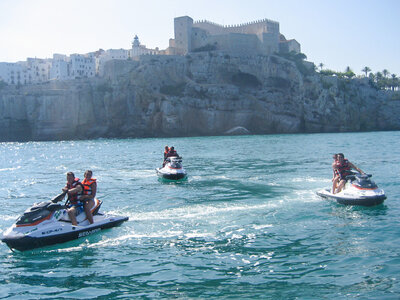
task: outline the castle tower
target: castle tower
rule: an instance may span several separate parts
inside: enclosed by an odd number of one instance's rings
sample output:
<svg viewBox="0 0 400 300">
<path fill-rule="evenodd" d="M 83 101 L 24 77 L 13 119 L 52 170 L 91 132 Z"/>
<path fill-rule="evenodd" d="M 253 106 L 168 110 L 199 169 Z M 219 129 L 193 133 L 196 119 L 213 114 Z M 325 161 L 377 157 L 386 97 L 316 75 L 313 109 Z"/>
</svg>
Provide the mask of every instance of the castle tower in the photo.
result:
<svg viewBox="0 0 400 300">
<path fill-rule="evenodd" d="M 175 42 L 175 46 L 177 50 L 178 54 L 186 54 L 192 50 L 191 39 L 193 23 L 193 19 L 187 16 L 182 16 L 184 17 L 178 17 L 174 19 L 174 26 Z"/>
</svg>

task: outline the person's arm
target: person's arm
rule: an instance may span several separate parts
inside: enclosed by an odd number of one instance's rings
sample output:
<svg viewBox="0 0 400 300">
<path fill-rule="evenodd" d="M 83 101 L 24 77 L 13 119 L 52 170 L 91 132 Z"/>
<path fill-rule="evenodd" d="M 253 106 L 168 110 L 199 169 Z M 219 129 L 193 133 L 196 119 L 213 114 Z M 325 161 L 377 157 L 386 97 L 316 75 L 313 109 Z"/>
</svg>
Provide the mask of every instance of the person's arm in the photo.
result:
<svg viewBox="0 0 400 300">
<path fill-rule="evenodd" d="M 333 174 L 332 181 L 334 180 L 337 175 L 336 172 L 336 164 L 334 163 L 332 163 Z"/>
<path fill-rule="evenodd" d="M 94 199 L 96 195 L 97 189 L 97 184 L 98 183 L 94 182 L 92 184 L 92 193 L 91 195 L 87 195 L 88 197 L 88 199 Z"/>
<path fill-rule="evenodd" d="M 68 194 L 73 194 L 71 195 L 76 194 L 82 192 L 82 186 L 80 185 L 75 186 L 77 187 L 68 190 Z"/>
<path fill-rule="evenodd" d="M 364 172 L 356 166 L 350 162 L 349 161 L 349 166 L 354 169 L 358 171 L 359 173 L 364 174 Z"/>
</svg>

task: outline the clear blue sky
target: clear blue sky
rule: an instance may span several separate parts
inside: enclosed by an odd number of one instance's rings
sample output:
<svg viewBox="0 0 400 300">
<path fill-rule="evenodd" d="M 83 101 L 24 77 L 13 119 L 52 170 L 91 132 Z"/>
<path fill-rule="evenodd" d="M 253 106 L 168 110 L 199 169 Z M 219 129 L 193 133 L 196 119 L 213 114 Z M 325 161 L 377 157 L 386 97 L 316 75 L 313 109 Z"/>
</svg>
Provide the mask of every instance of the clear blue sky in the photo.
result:
<svg viewBox="0 0 400 300">
<path fill-rule="evenodd" d="M 400 77 L 400 0 L 264 0 L 146 0 L 0 0 L 0 62 L 13 62 L 24 60 L 28 57 L 51 58 L 53 53 L 69 54 L 90 52 L 100 49 L 128 49 L 135 34 L 139 36 L 141 43 L 150 48 L 158 47 L 164 50 L 168 45 L 168 40 L 173 37 L 173 18 L 186 15 L 196 20 L 206 19 L 224 25 L 233 25 L 267 18 L 280 23 L 280 31 L 289 39 L 295 38 L 301 45 L 303 53 L 315 64 L 323 63 L 327 68 L 342 72 L 349 65 L 356 74 L 360 74 L 363 67 L 368 66 L 375 72 L 386 69 Z"/>
</svg>

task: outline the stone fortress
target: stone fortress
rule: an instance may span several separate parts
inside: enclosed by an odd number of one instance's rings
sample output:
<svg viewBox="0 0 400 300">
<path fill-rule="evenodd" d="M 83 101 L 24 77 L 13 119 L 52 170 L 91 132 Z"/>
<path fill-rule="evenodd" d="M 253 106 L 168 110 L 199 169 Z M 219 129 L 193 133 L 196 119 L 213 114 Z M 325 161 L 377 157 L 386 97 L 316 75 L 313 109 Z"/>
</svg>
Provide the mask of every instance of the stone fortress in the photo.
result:
<svg viewBox="0 0 400 300">
<path fill-rule="evenodd" d="M 20 85 L 41 83 L 53 80 L 69 80 L 79 78 L 88 78 L 98 76 L 103 76 L 105 62 L 112 60 L 139 60 L 142 55 L 185 55 L 192 52 L 211 51 L 220 51 L 229 52 L 241 55 L 270 55 L 276 53 L 287 53 L 291 52 L 300 53 L 300 44 L 294 39 L 288 40 L 279 32 L 279 23 L 268 19 L 237 25 L 224 26 L 208 21 L 194 21 L 188 16 L 174 18 L 174 38 L 169 40 L 169 46 L 166 50 L 150 49 L 140 43 L 137 34 L 133 39 L 131 49 L 116 49 L 100 50 L 84 54 L 73 54 L 69 56 L 61 54 L 54 54 L 52 59 L 28 58 L 27 61 L 12 63 L 0 62 L 0 80 L 11 85 Z"/>
<path fill-rule="evenodd" d="M 274 53 L 287 53 L 293 51 L 300 54 L 300 45 L 295 39 L 288 40 L 279 32 L 279 23 L 266 19 L 245 24 L 224 26 L 208 21 L 198 21 L 194 22 L 193 19 L 187 16 L 174 18 L 174 32 L 175 38 L 170 40 L 168 54 L 183 55 L 193 52 L 212 50 L 220 50 L 224 51 L 250 55 L 260 54 L 261 55 L 270 55 Z"/>
</svg>

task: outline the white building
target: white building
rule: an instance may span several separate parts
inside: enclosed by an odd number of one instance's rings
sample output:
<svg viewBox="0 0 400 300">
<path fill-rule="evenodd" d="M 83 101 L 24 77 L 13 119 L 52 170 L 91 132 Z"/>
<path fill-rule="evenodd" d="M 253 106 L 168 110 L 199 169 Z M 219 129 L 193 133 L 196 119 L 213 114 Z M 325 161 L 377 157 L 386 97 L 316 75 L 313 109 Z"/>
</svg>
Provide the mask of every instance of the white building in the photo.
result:
<svg viewBox="0 0 400 300">
<path fill-rule="evenodd" d="M 0 65 L 0 80 L 8 84 L 15 85 L 20 84 L 24 84 L 24 77 L 23 66 L 17 63 L 13 63 L 1 62 Z"/>
<path fill-rule="evenodd" d="M 50 69 L 50 73 L 49 76 L 50 80 L 65 80 L 70 79 L 70 60 L 68 56 L 60 54 L 54 54 L 53 56 L 52 65 Z"/>
<path fill-rule="evenodd" d="M 52 60 L 50 59 L 49 59 L 27 58 L 26 65 L 28 77 L 29 75 L 31 79 L 32 80 L 26 83 L 36 83 L 45 82 L 49 80 L 50 76 L 50 69 L 52 64 Z"/>
<path fill-rule="evenodd" d="M 129 57 L 132 59 L 139 59 L 137 58 L 141 55 L 152 55 L 161 54 L 158 48 L 154 49 L 147 49 L 145 45 L 141 45 L 139 39 L 137 35 L 135 35 L 134 39 L 132 42 L 132 47 L 129 51 Z"/>
<path fill-rule="evenodd" d="M 72 54 L 71 56 L 70 54 L 70 72 L 69 74 L 71 78 L 81 78 L 94 77 L 96 74 L 96 67 L 95 58 L 91 56 L 87 55 L 76 54 Z"/>
<path fill-rule="evenodd" d="M 114 59 L 123 60 L 127 60 L 129 57 L 129 52 L 128 50 L 120 49 L 111 49 L 104 51 L 97 56 L 95 60 L 96 62 L 96 73 L 102 75 L 103 75 L 104 71 L 104 66 L 106 62 Z"/>
</svg>

